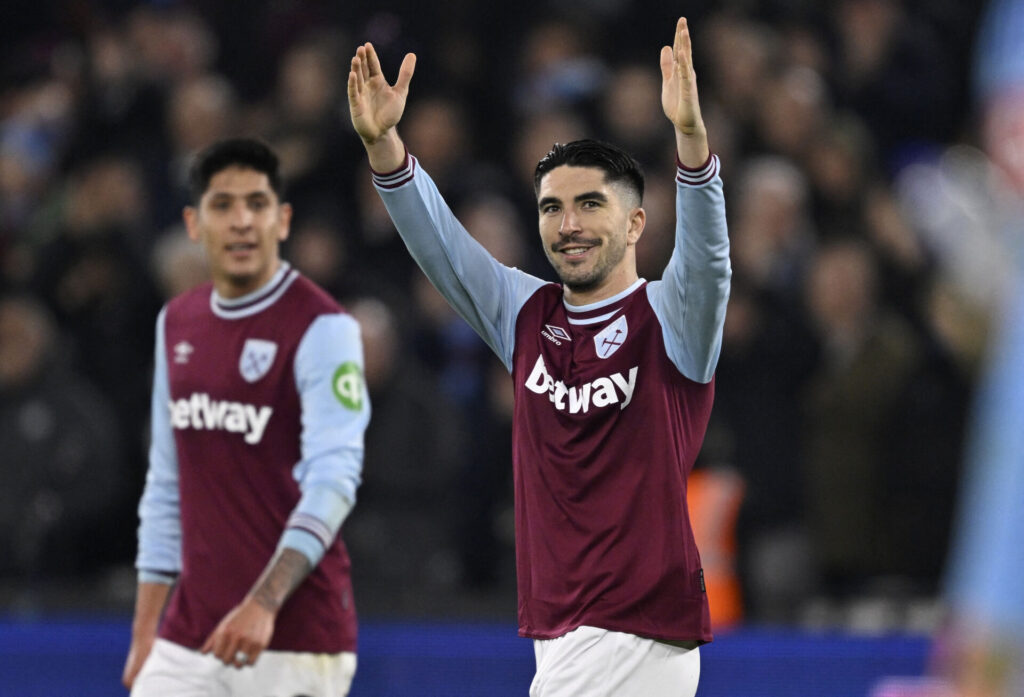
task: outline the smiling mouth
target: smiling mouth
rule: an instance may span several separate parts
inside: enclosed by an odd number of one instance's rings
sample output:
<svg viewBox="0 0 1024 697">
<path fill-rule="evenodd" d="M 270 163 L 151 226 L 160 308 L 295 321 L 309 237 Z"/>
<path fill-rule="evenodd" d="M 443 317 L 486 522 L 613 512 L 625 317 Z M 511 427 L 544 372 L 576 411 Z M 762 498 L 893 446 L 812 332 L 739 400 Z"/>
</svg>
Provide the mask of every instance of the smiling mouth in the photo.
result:
<svg viewBox="0 0 1024 697">
<path fill-rule="evenodd" d="M 233 243 L 226 246 L 226 250 L 231 253 L 238 252 L 245 252 L 250 251 L 256 249 L 256 244 L 252 243 L 245 243 L 240 242 L 236 243 Z"/>
<path fill-rule="evenodd" d="M 577 257 L 583 255 L 598 244 L 590 244 L 582 245 L 577 242 L 571 242 L 559 246 L 555 248 L 556 252 L 569 257 Z"/>
</svg>

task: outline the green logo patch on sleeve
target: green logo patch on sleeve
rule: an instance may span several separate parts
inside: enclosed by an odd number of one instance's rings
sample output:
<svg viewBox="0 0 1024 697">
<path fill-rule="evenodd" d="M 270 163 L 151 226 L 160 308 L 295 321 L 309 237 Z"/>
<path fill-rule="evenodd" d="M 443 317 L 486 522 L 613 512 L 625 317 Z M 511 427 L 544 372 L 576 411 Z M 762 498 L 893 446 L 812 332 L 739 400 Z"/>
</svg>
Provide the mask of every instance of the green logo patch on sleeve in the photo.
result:
<svg viewBox="0 0 1024 697">
<path fill-rule="evenodd" d="M 342 364 L 335 371 L 332 381 L 332 387 L 335 395 L 339 401 L 345 408 L 355 411 L 361 410 L 364 402 L 364 383 L 361 369 L 357 363 L 349 361 Z"/>
</svg>

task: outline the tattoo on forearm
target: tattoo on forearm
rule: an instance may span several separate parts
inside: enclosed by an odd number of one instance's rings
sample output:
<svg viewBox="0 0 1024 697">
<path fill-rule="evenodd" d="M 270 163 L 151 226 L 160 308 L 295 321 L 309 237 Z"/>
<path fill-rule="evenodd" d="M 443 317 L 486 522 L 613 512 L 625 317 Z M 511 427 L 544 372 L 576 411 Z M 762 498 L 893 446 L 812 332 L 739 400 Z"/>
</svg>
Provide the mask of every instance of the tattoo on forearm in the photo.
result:
<svg viewBox="0 0 1024 697">
<path fill-rule="evenodd" d="M 277 554 L 257 584 L 252 594 L 253 599 L 269 611 L 276 613 L 291 594 L 306 577 L 312 569 L 308 559 L 302 553 L 286 547 Z"/>
</svg>

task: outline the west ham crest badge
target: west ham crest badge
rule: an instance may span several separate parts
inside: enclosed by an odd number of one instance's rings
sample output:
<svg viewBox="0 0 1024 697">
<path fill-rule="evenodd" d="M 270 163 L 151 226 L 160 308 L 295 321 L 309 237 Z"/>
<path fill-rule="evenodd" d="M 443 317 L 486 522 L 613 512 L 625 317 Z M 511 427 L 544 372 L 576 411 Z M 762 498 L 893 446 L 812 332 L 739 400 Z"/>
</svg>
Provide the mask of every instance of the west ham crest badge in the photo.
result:
<svg viewBox="0 0 1024 697">
<path fill-rule="evenodd" d="M 254 383 L 263 377 L 269 370 L 273 363 L 277 349 L 277 343 L 261 339 L 247 339 L 239 360 L 239 369 L 242 376 L 248 383 Z"/>
<path fill-rule="evenodd" d="M 597 356 L 602 359 L 610 357 L 624 342 L 628 334 L 628 327 L 625 315 L 622 315 L 593 337 Z"/>
</svg>

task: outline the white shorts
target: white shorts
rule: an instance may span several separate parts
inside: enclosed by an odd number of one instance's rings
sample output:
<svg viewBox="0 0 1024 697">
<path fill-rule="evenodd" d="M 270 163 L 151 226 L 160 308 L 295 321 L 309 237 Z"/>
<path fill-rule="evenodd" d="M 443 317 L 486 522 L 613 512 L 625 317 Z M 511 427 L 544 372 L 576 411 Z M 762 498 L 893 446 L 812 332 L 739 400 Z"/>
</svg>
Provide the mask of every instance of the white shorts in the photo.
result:
<svg viewBox="0 0 1024 697">
<path fill-rule="evenodd" d="M 226 665 L 210 654 L 203 654 L 163 639 L 158 639 L 134 682 L 131 697 L 250 697 L 254 696 L 287 697 L 306 694 L 310 697 L 346 697 L 356 669 L 356 654 L 349 652 L 333 654 L 269 651 L 262 652 L 254 665 L 241 668 Z"/>
<path fill-rule="evenodd" d="M 686 649 L 630 634 L 583 626 L 558 638 L 534 641 L 537 670 L 529 691 L 531 697 L 695 697 L 700 671 L 699 649 Z"/>
</svg>

